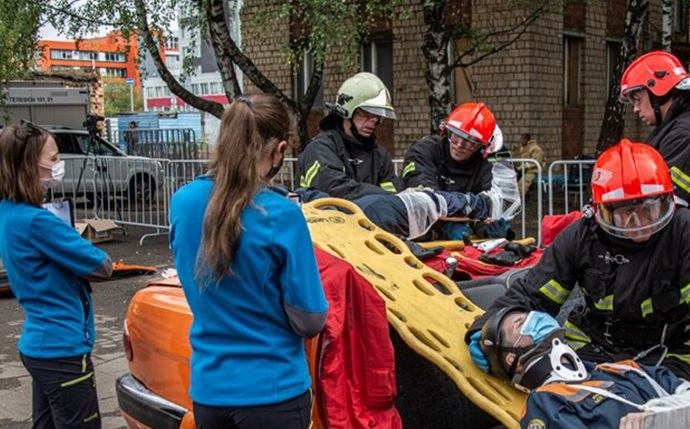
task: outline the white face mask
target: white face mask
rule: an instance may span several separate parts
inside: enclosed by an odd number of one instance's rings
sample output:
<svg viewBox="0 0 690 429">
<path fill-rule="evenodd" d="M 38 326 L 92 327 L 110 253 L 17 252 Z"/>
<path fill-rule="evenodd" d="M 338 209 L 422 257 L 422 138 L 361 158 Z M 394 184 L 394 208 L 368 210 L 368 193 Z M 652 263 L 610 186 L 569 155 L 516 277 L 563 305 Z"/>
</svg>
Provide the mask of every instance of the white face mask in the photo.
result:
<svg viewBox="0 0 690 429">
<path fill-rule="evenodd" d="M 47 189 L 57 186 L 62 180 L 65 174 L 65 163 L 62 159 L 51 167 L 44 166 L 39 164 L 40 167 L 52 170 L 51 171 L 51 179 L 41 179 L 43 187 Z"/>
</svg>

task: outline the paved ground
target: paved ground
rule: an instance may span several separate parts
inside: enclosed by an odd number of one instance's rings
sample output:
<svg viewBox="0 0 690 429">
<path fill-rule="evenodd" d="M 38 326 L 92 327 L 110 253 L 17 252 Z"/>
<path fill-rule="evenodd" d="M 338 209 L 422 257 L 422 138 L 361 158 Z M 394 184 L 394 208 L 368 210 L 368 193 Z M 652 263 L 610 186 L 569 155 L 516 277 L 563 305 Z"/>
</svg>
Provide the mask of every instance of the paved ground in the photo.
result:
<svg viewBox="0 0 690 429">
<path fill-rule="evenodd" d="M 93 359 L 96 369 L 100 407 L 103 418 L 103 429 L 122 429 L 126 427 L 124 421 L 120 416 L 114 387 L 116 378 L 128 370 L 121 343 L 122 327 L 128 304 L 133 294 L 150 282 L 150 277 L 135 277 L 127 279 L 93 284 L 96 327 L 98 339 L 93 355 Z M 21 330 L 23 315 L 16 301 L 10 297 L 2 296 L 0 300 L 0 405 L 0 429 L 22 429 L 31 427 L 31 380 L 19 360 L 16 346 Z M 166 235 L 146 239 L 143 245 L 139 246 L 139 238 L 146 233 L 155 232 L 149 229 L 128 227 L 126 235 L 115 234 L 113 241 L 99 244 L 99 247 L 108 252 L 113 260 L 122 259 L 126 262 L 154 266 L 160 271 L 173 265 Z"/>
</svg>

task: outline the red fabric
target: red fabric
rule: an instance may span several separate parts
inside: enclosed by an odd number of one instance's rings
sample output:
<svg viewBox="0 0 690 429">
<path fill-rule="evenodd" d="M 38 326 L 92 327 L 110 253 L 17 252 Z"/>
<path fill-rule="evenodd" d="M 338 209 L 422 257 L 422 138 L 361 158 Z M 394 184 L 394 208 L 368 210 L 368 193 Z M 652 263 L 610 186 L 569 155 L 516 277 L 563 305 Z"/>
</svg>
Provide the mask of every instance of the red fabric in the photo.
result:
<svg viewBox="0 0 690 429">
<path fill-rule="evenodd" d="M 580 219 L 583 215 L 583 213 L 579 211 L 573 211 L 564 215 L 547 215 L 542 218 L 542 246 L 548 246 L 552 244 L 558 234 L 571 224 Z"/>
<path fill-rule="evenodd" d="M 402 422 L 394 403 L 396 395 L 395 362 L 393 346 L 389 334 L 385 303 L 367 280 L 356 272 L 352 265 L 315 248 L 322 281 L 329 306 L 326 326 L 322 334 L 321 362 L 318 371 L 318 386 L 321 393 L 325 417 L 329 429 L 402 429 Z"/>
<path fill-rule="evenodd" d="M 458 265 L 455 271 L 455 276 L 459 280 L 464 275 L 467 280 L 498 275 L 505 272 L 513 269 L 527 267 L 535 265 L 540 259 L 543 253 L 541 249 L 535 250 L 531 255 L 524 259 L 519 263 L 511 267 L 489 264 L 479 261 L 479 256 L 483 253 L 473 246 L 467 246 L 461 251 L 445 251 L 431 258 L 424 261 L 425 264 L 436 271 L 443 273 L 446 267 L 446 258 L 452 254 L 457 255 Z M 492 254 L 500 253 L 503 249 L 499 248 L 489 252 Z"/>
</svg>

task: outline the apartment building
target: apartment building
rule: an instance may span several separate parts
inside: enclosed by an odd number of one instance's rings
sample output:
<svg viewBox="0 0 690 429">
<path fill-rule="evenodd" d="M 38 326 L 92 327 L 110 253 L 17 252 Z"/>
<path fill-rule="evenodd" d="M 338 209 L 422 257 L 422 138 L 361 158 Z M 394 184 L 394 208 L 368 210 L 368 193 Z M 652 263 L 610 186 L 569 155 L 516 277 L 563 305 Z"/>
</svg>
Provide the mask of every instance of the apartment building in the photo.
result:
<svg viewBox="0 0 690 429">
<path fill-rule="evenodd" d="M 126 83 L 128 79 L 134 79 L 133 86 L 138 92 L 141 84 L 139 69 L 137 63 L 138 42 L 136 37 L 132 36 L 129 40 L 123 38 L 120 33 L 112 32 L 103 37 L 92 38 L 72 41 L 40 40 L 38 45 L 42 50 L 41 57 L 37 62 L 37 68 L 44 71 L 79 70 L 98 70 L 102 77 L 109 82 Z"/>
</svg>

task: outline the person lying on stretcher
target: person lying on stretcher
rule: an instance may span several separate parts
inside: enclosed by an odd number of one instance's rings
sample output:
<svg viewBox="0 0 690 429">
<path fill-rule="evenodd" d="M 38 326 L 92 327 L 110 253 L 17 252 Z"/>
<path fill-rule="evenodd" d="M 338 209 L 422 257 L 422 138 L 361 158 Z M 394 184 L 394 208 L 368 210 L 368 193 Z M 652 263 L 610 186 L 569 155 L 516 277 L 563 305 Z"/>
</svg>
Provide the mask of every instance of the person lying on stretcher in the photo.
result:
<svg viewBox="0 0 690 429">
<path fill-rule="evenodd" d="M 582 361 L 573 349 L 568 346 L 564 340 L 565 330 L 548 313 L 533 311 L 521 306 L 510 306 L 502 309 L 489 318 L 482 329 L 479 347 L 488 360 L 491 372 L 515 387 L 529 394 L 520 424 L 522 428 L 538 429 L 557 428 L 587 428 L 591 429 L 608 428 L 633 429 L 650 427 L 645 422 L 655 412 L 675 413 L 675 423 L 690 417 L 690 382 L 683 380 L 663 366 L 649 366 L 641 365 L 632 360 L 598 364 Z M 470 346 L 470 354 L 478 352 Z"/>
</svg>

